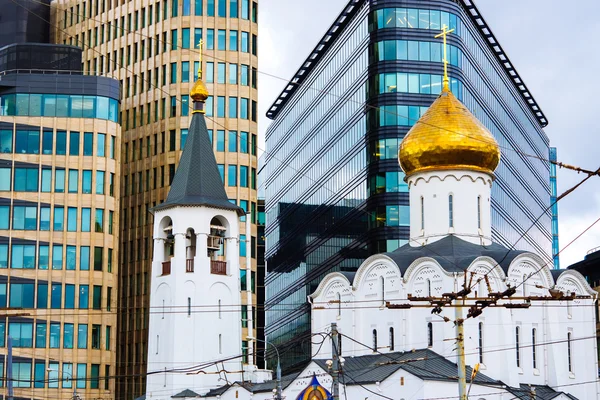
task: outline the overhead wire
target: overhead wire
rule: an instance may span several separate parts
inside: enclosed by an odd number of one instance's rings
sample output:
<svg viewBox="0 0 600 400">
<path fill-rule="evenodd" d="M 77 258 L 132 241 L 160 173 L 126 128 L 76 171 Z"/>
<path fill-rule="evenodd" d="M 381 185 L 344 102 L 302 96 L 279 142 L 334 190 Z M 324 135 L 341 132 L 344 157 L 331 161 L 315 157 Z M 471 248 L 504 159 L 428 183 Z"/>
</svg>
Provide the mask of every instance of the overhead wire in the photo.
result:
<svg viewBox="0 0 600 400">
<path fill-rule="evenodd" d="M 567 191 L 558 197 L 556 201 L 544 210 L 544 211 L 519 238 L 508 250 L 504 258 L 507 256 L 514 247 L 525 235 L 546 213 L 549 209 L 561 199 L 573 191 L 593 175 L 589 174 L 584 180 Z M 57 26 L 41 16 L 35 13 L 21 4 L 17 3 L 16 0 L 10 0 L 14 3 L 25 9 L 28 12 L 36 16 L 62 32 L 66 35 L 79 41 L 77 37 L 69 33 L 64 29 Z M 113 61 L 113 64 L 117 64 L 126 71 L 137 76 L 139 75 L 108 57 L 107 58 L 108 61 Z M 309 177 L 305 174 L 287 164 L 286 167 L 290 168 L 301 174 L 316 183 L 320 183 L 319 182 Z M 151 83 L 151 80 L 146 81 L 157 90 L 170 95 L 170 93 L 163 89 Z M 87 45 L 82 41 L 83 47 L 87 47 L 91 50 L 99 54 L 104 55 L 103 53 L 91 46 Z M 455 263 L 443 256 L 438 254 L 430 249 L 428 250 L 454 264 Z M 374 214 L 363 209 L 359 209 L 359 211 L 363 212 L 369 216 Z M 206 117 L 211 120 L 216 124 L 226 129 L 226 127 L 220 124 L 216 120 Z M 335 194 L 336 192 L 328 188 L 321 184 L 321 187 Z M 101 21 L 95 21 L 104 24 L 112 25 L 110 23 Z M 134 31 L 128 31 L 128 32 L 140 35 L 142 34 Z M 600 168 L 595 172 L 600 176 Z M 416 242 L 416 240 L 410 238 L 408 239 Z M 183 104 L 180 99 L 176 100 Z M 148 37 L 150 40 L 156 40 L 152 38 Z M 207 58 L 211 56 L 206 53 Z M 80 14 L 76 14 L 74 15 L 83 16 Z M 284 162 L 275 158 L 277 160 L 283 163 Z M 454 133 L 461 134 L 458 132 L 452 132 Z M 35 2 L 39 0 L 31 0 Z M 499 264 L 499 263 L 496 264 L 496 268 Z M 196 51 L 190 49 L 192 52 Z M 196 52 L 196 53 L 200 54 L 200 52 Z"/>
<path fill-rule="evenodd" d="M 125 27 L 121 27 L 108 21 L 105 21 L 81 14 L 66 8 L 61 8 L 61 10 L 78 17 L 82 17 L 82 23 L 86 20 L 97 22 L 102 26 L 107 26 L 108 30 L 113 29 L 142 37 L 152 41 L 158 42 L 157 45 L 161 43 L 168 46 L 186 50 L 193 54 L 199 55 L 219 61 L 229 62 L 228 61 L 213 54 L 198 51 L 194 48 L 185 48 L 176 43 L 167 40 L 163 40 L 160 35 L 154 36 L 146 35 L 137 30 L 132 30 Z M 343 102 L 353 102 L 361 106 L 398 116 L 414 122 L 418 122 L 422 124 L 467 137 L 487 143 L 492 143 L 491 141 L 478 137 L 474 137 L 467 133 L 454 131 L 449 129 L 420 121 L 416 118 L 385 110 L 379 107 L 348 98 Z M 600 176 L 600 171 L 595 172 L 560 162 L 555 162 L 550 159 L 527 153 L 511 147 L 505 146 L 500 146 L 500 148 L 518 153 L 526 157 L 534 158 L 544 162 L 553 163 L 560 167 L 572 169 L 579 172 L 590 173 L 595 174 Z M 290 85 L 298 85 L 286 78 L 275 75 L 256 68 L 256 72 L 263 75 L 286 82 Z M 304 86 L 318 92 L 340 98 L 344 96 L 310 86 Z M 31 2 L 49 7 L 52 5 L 39 0 L 30 0 Z M 77 38 L 55 24 L 51 24 L 56 28 L 60 30 L 68 36 Z M 259 149 L 266 154 L 271 154 L 263 149 Z M 94 50 L 91 45 L 87 47 Z M 120 65 L 122 69 L 125 66 Z M 278 161 L 282 161 L 275 158 Z"/>
</svg>

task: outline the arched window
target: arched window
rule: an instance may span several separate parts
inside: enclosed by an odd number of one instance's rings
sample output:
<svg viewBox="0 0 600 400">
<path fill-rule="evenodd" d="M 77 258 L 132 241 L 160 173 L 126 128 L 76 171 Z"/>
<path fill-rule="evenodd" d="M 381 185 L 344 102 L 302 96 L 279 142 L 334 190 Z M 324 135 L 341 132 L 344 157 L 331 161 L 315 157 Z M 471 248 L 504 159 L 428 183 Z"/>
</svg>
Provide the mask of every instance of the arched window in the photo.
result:
<svg viewBox="0 0 600 400">
<path fill-rule="evenodd" d="M 394 329 L 395 328 L 391 327 L 389 329 L 389 349 L 390 351 L 394 351 Z"/>
<path fill-rule="evenodd" d="M 536 330 L 534 327 L 532 330 L 532 354 L 533 368 L 536 369 L 537 367 L 537 361 L 536 342 Z"/>
<path fill-rule="evenodd" d="M 424 198 L 422 195 L 420 199 L 421 211 L 421 230 L 424 230 L 425 226 L 424 227 L 425 221 L 425 217 L 424 202 Z"/>
<path fill-rule="evenodd" d="M 188 316 L 191 316 L 191 297 L 188 297 Z"/>
<path fill-rule="evenodd" d="M 431 287 L 431 283 L 430 279 L 428 279 L 426 280 L 427 290 L 427 296 L 430 297 L 432 296 Z"/>
<path fill-rule="evenodd" d="M 479 363 L 483 364 L 483 322 L 479 322 L 478 333 L 479 334 L 478 339 L 478 347 L 479 359 Z"/>
<path fill-rule="evenodd" d="M 515 329 L 515 348 L 516 354 L 515 352 L 516 358 L 516 366 L 519 367 L 520 367 L 520 328 L 517 326 Z"/>
<path fill-rule="evenodd" d="M 478 229 L 481 229 L 481 196 L 478 196 L 477 201 L 477 217 Z"/>
<path fill-rule="evenodd" d="M 376 352 L 377 350 L 377 330 L 375 329 L 373 329 L 372 334 L 373 351 Z"/>
<path fill-rule="evenodd" d="M 449 215 L 449 227 L 452 228 L 453 228 L 453 196 L 451 193 L 448 197 Z"/>
<path fill-rule="evenodd" d="M 568 332 L 567 337 L 567 349 L 568 355 L 567 353 L 568 359 L 568 371 L 572 373 L 573 372 L 572 357 L 572 333 L 570 332 Z"/>
<path fill-rule="evenodd" d="M 433 326 L 432 322 L 428 322 L 427 327 L 427 335 L 428 347 L 432 347 L 433 345 L 434 338 L 433 337 Z"/>
</svg>

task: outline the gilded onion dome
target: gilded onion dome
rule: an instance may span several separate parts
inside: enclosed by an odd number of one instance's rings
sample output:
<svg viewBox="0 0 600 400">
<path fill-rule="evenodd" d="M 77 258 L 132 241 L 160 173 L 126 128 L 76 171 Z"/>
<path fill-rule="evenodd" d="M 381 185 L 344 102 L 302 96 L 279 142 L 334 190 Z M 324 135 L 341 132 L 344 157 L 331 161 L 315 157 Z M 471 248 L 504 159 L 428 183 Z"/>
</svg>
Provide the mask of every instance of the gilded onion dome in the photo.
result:
<svg viewBox="0 0 600 400">
<path fill-rule="evenodd" d="M 500 151 L 499 146 L 495 139 L 487 129 L 450 91 L 445 84 L 444 90 L 425 113 L 402 140 L 399 151 L 399 158 L 400 166 L 407 176 L 420 172 L 445 169 L 464 169 L 487 173 L 492 175 L 500 160 Z"/>
<path fill-rule="evenodd" d="M 190 96 L 194 102 L 205 102 L 208 97 L 209 97 L 209 93 L 207 88 L 205 84 L 200 77 L 199 77 L 194 84 L 190 92 Z"/>
</svg>

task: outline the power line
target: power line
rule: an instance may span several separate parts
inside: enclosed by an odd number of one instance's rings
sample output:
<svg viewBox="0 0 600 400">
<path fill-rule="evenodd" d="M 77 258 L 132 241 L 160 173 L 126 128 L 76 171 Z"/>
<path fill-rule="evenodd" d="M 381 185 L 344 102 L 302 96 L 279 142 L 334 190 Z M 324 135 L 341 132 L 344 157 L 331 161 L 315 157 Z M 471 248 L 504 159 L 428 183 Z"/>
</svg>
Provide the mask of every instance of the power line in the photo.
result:
<svg viewBox="0 0 600 400">
<path fill-rule="evenodd" d="M 512 249 L 537 222 L 549 209 L 561 199 L 578 187 L 578 185 L 572 188 L 559 197 L 552 205 L 545 209 L 543 213 L 535 220 L 528 230 L 523 233 L 517 241 L 507 252 L 506 257 Z M 25 10 L 41 19 L 70 37 L 76 37 L 70 34 L 63 29 L 54 24 L 20 4 L 15 1 L 17 0 L 10 0 L 14 3 L 25 9 Z M 305 174 L 289 165 L 286 165 L 287 167 L 292 169 L 299 173 L 303 176 L 308 178 L 315 183 L 319 183 L 319 182 L 309 177 Z M 149 84 L 157 89 L 162 92 L 170 95 L 170 93 L 162 89 L 152 83 L 149 79 L 148 81 Z M 139 75 L 119 64 L 114 59 L 113 63 L 115 63 L 128 72 L 133 74 L 133 75 L 137 76 Z M 88 45 L 87 46 L 88 48 L 96 53 L 103 55 L 100 51 Z M 363 212 L 369 216 L 371 216 L 374 214 L 360 208 L 359 211 Z M 320 188 L 321 187 L 335 194 L 335 192 L 326 187 L 322 184 L 320 184 Z M 226 129 L 226 128 L 213 119 L 211 119 L 215 124 L 220 126 Z M 588 175 L 579 185 L 581 184 L 591 177 L 593 175 Z M 437 255 L 437 253 L 428 248 L 428 250 Z M 275 157 L 271 156 L 278 161 L 283 162 Z M 82 41 L 81 41 L 84 47 L 87 45 Z M 106 56 L 108 60 L 111 61 L 110 57 Z M 600 168 L 596 171 L 600 174 Z M 180 99 L 176 100 L 183 104 Z M 409 238 L 409 240 L 416 241 L 416 240 Z M 449 260 L 448 260 L 452 264 L 456 264 Z M 438 254 L 440 257 L 446 258 Z"/>
<path fill-rule="evenodd" d="M 61 10 L 82 18 L 82 23 L 86 20 L 90 20 L 98 23 L 102 26 L 106 25 L 109 31 L 114 28 L 114 29 L 148 39 L 150 41 L 155 41 L 157 46 L 160 42 L 161 44 L 190 51 L 190 53 L 200 55 L 200 52 L 193 48 L 185 48 L 175 43 L 161 39 L 160 34 L 154 37 L 144 34 L 137 30 L 131 30 L 103 20 L 89 17 L 83 14 L 79 14 L 69 9 L 65 8 Z M 423 122 L 409 116 L 386 110 L 384 110 L 379 107 L 363 103 L 348 97 L 344 102 L 352 102 L 371 109 L 394 115 L 429 126 L 487 143 L 493 143 L 482 138 L 472 136 L 466 133 L 451 130 L 428 123 Z M 546 158 L 531 154 L 522 151 L 511 147 L 498 145 L 499 147 L 509 151 L 513 151 L 524 156 L 555 164 L 560 167 L 573 170 L 579 172 L 583 172 L 600 176 L 600 171 L 595 172 L 571 165 L 565 163 L 552 161 Z M 289 84 L 296 85 L 287 78 L 281 77 L 255 68 L 256 72 L 269 77 L 280 80 Z M 332 92 L 310 86 L 304 86 L 312 90 L 339 98 L 343 97 Z M 203 52 L 203 56 L 219 61 L 227 62 L 228 60 L 220 58 L 214 55 Z M 72 38 L 77 36 L 68 33 L 53 23 L 53 26 Z M 35 3 L 49 7 L 51 7 L 51 5 L 38 0 L 29 0 Z M 267 151 L 259 148 L 260 150 L 269 155 Z M 88 48 L 94 50 L 89 44 Z M 275 158 L 278 161 L 282 161 Z"/>
</svg>

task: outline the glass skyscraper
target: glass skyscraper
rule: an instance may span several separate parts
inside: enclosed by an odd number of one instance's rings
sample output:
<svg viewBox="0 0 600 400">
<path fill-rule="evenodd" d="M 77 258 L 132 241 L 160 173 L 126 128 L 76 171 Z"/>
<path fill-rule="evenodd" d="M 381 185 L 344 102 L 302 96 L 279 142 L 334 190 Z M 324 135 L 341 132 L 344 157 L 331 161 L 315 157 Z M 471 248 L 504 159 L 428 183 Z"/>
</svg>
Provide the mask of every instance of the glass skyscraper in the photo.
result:
<svg viewBox="0 0 600 400">
<path fill-rule="evenodd" d="M 449 69 L 452 91 L 495 136 L 503 151 L 492 192 L 492 224 L 494 241 L 508 247 L 517 242 L 516 247 L 544 255 L 551 261 L 552 240 L 550 203 L 550 167 L 548 161 L 549 141 L 543 130 L 548 122 L 472 1 L 412 0 L 351 0 L 266 114 L 274 121 L 267 130 L 265 166 L 260 172 L 265 189 L 267 279 L 266 332 L 268 340 L 278 346 L 284 368 L 289 369 L 310 358 L 310 316 L 307 297 L 328 272 L 355 270 L 369 255 L 394 250 L 409 240 L 408 190 L 397 160 L 398 144 L 441 91 L 443 70 L 441 41 L 434 38 L 445 24 L 455 31 L 449 36 Z"/>
</svg>

